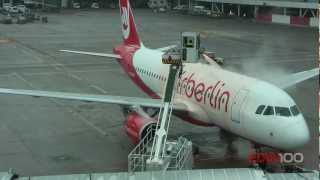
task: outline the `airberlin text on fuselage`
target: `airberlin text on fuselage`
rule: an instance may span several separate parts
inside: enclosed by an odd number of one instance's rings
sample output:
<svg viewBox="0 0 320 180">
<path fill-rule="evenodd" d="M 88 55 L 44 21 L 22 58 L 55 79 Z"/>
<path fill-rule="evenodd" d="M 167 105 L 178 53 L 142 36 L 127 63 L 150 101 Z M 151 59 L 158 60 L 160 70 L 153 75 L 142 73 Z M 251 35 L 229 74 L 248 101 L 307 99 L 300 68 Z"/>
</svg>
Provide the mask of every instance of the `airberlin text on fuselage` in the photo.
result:
<svg viewBox="0 0 320 180">
<path fill-rule="evenodd" d="M 230 97 L 230 93 L 228 90 L 224 90 L 225 83 L 224 82 L 220 80 L 216 82 L 211 85 L 207 85 L 203 82 L 197 82 L 193 79 L 194 75 L 194 73 L 192 73 L 188 75 L 186 75 L 186 71 L 185 73 L 184 71 L 179 79 L 177 86 L 178 86 L 177 90 L 180 95 L 184 94 L 189 98 L 194 98 L 197 102 L 210 105 L 212 108 L 220 110 L 224 110 L 224 112 L 228 112 L 228 106 Z"/>
</svg>

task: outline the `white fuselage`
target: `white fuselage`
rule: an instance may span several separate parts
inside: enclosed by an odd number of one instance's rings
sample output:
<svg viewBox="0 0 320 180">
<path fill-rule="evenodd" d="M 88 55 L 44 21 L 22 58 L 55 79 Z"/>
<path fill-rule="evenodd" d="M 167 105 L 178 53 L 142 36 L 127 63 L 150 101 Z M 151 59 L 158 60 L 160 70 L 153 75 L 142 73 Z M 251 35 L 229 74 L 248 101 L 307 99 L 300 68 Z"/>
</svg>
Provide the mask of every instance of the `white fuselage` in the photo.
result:
<svg viewBox="0 0 320 180">
<path fill-rule="evenodd" d="M 297 137 L 303 144 L 308 139 L 309 133 L 303 117 L 301 114 L 299 116 L 288 118 L 272 116 L 261 116 L 255 114 L 257 107 L 262 104 L 268 105 L 289 107 L 295 105 L 291 97 L 282 90 L 268 83 L 246 76 L 225 70 L 216 65 L 200 63 L 184 63 L 182 76 L 177 80 L 175 91 L 175 101 L 187 104 L 189 111 L 189 115 L 193 118 L 207 123 L 211 123 L 233 133 L 258 143 L 280 148 L 287 149 L 297 146 Z M 153 50 L 142 47 L 136 51 L 133 57 L 133 65 L 139 77 L 150 89 L 161 97 L 164 89 L 169 69 L 169 65 L 162 64 L 161 60 L 163 52 L 157 50 Z M 279 127 L 284 128 L 292 128 L 293 123 L 302 127 L 296 127 L 296 132 L 303 133 L 302 137 L 282 131 Z"/>
</svg>

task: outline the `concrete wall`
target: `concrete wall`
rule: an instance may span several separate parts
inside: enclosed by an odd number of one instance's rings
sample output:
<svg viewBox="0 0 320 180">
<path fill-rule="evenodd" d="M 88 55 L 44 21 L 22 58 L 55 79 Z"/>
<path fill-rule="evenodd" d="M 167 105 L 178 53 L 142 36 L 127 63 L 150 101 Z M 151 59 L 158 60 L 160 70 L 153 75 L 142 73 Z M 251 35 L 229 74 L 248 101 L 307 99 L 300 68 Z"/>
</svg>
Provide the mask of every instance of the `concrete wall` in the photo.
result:
<svg viewBox="0 0 320 180">
<path fill-rule="evenodd" d="M 315 17 L 308 17 L 292 16 L 288 16 L 275 14 L 267 13 L 258 13 L 256 17 L 256 21 L 261 22 L 268 22 L 292 25 L 297 26 L 314 27 L 318 27 L 319 23 L 319 18 Z"/>
<path fill-rule="evenodd" d="M 290 16 L 286 16 L 282 15 L 272 14 L 272 22 L 277 23 L 288 24 L 290 21 Z"/>
<path fill-rule="evenodd" d="M 319 25 L 319 18 L 313 18 L 315 17 L 311 18 L 310 19 L 310 26 L 314 27 L 318 27 Z"/>
<path fill-rule="evenodd" d="M 304 26 L 309 26 L 309 22 L 310 18 L 308 17 L 292 16 L 290 16 L 290 23 L 291 25 Z"/>
</svg>

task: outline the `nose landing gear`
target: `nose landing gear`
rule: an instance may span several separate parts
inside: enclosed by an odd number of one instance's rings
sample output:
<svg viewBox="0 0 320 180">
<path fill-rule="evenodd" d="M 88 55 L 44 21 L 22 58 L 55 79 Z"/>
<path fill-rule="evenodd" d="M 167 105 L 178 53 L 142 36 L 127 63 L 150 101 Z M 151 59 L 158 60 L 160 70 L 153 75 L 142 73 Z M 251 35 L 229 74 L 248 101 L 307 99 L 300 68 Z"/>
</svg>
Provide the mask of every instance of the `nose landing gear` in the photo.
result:
<svg viewBox="0 0 320 180">
<path fill-rule="evenodd" d="M 266 171 L 270 172 L 270 168 L 269 168 L 267 163 L 268 159 L 265 159 L 268 157 L 263 156 L 263 152 L 262 147 L 263 147 L 262 145 L 253 143 L 251 149 L 253 149 L 253 152 L 249 152 L 249 160 L 250 166 L 257 167 L 265 171 Z"/>
</svg>

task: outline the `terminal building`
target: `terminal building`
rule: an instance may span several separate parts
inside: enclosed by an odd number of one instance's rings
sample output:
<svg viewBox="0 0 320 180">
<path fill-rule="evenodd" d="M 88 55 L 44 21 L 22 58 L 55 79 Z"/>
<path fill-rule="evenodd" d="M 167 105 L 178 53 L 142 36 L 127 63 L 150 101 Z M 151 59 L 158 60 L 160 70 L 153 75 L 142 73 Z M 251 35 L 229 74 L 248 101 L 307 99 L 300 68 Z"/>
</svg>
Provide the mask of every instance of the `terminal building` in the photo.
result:
<svg viewBox="0 0 320 180">
<path fill-rule="evenodd" d="M 168 6 L 168 8 L 172 8 L 183 5 L 187 6 L 191 12 L 195 7 L 204 6 L 208 11 L 215 12 L 225 15 L 230 15 L 253 18 L 260 22 L 264 22 L 288 24 L 300 26 L 305 26 L 318 27 L 318 0 L 181 0 L 175 1 L 171 0 L 141 0 L 132 2 L 135 7 L 146 7 L 147 5 L 151 8 L 156 5 L 159 5 L 159 7 Z M 113 0 L 102 0 L 98 1 L 92 0 L 0 0 L 0 6 L 23 4 L 30 5 L 52 9 L 59 10 L 62 8 L 75 8 L 74 3 L 78 4 L 77 8 L 87 7 L 91 7 L 92 3 L 99 3 L 99 7 L 103 8 L 116 7 L 117 2 Z"/>
<path fill-rule="evenodd" d="M 43 6 L 49 8 L 55 9 L 68 8 L 74 8 L 73 4 L 77 2 L 80 6 L 80 8 L 86 8 L 91 7 L 92 3 L 97 3 L 101 5 L 99 7 L 105 8 L 114 7 L 119 3 L 115 0 L 0 0 L 0 7 L 2 7 L 7 4 L 14 5 L 24 4 L 32 6 L 37 6 L 41 7 Z M 136 0 L 131 3 L 135 6 L 146 6 L 148 0 Z"/>
<path fill-rule="evenodd" d="M 315 0 L 197 0 L 193 3 L 208 5 L 206 6 L 211 5 L 213 11 L 215 6 L 220 11 L 224 13 L 231 13 L 237 16 L 245 16 L 254 18 L 258 21 L 263 22 L 270 22 L 288 24 L 304 26 L 310 26 L 317 27 L 319 19 L 318 18 L 318 5 L 319 1 Z"/>
</svg>

